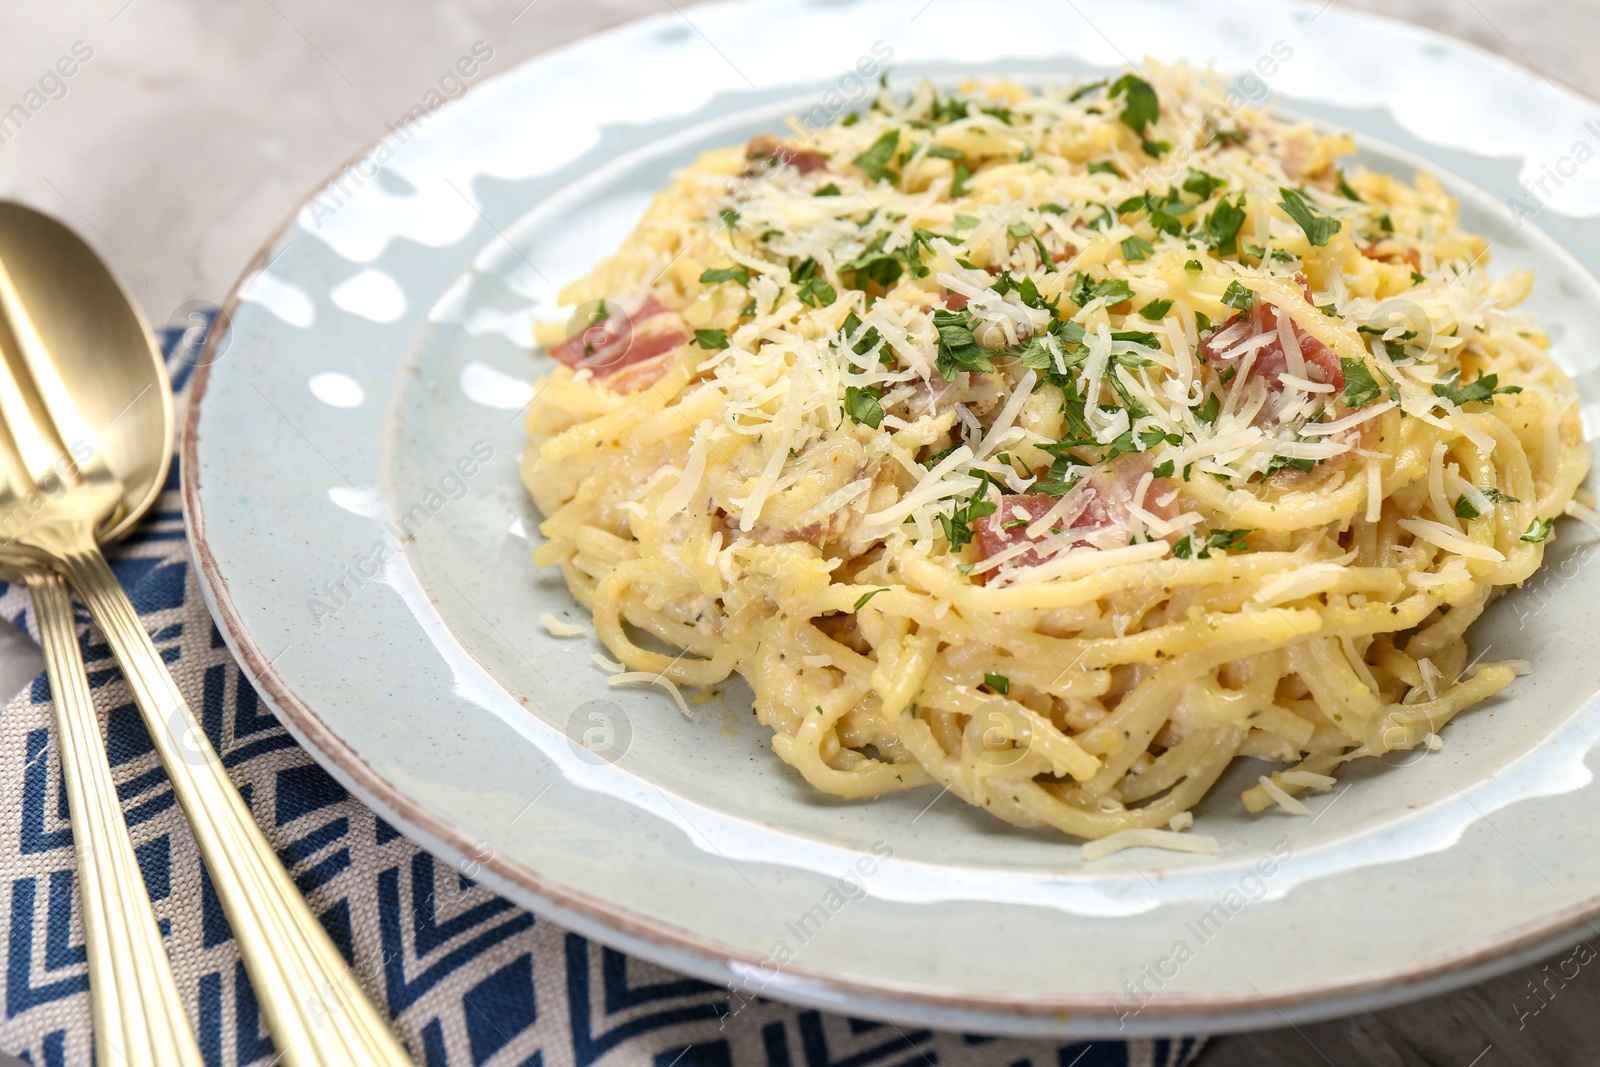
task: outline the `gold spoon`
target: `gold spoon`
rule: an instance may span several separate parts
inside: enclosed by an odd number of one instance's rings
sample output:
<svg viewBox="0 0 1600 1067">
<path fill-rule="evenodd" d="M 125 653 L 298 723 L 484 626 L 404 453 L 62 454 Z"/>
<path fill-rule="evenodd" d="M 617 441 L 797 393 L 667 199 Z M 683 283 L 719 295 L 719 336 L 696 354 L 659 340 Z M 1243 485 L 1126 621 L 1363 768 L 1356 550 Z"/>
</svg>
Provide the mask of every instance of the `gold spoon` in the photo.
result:
<svg viewBox="0 0 1600 1067">
<path fill-rule="evenodd" d="M 5 356 L 14 373 L 0 376 L 0 412 L 25 468 L 60 470 L 62 489 L 47 512 L 12 541 L 45 557 L 78 592 L 113 649 L 213 879 L 282 1062 L 291 1067 L 410 1065 L 413 1061 L 363 991 L 259 829 L 100 551 L 99 543 L 127 529 L 158 497 L 170 462 L 174 413 L 166 371 L 131 300 L 95 253 L 65 226 L 22 205 L 0 201 L 0 312 L 13 342 Z"/>
</svg>

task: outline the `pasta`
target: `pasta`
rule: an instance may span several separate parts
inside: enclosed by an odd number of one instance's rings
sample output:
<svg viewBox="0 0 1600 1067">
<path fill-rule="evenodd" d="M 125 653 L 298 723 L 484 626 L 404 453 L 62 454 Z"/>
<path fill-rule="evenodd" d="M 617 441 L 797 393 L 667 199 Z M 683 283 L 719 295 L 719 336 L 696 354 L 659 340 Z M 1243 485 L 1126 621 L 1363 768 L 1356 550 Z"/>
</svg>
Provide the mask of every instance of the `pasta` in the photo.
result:
<svg viewBox="0 0 1600 1067">
<path fill-rule="evenodd" d="M 1520 665 L 1470 661 L 1465 632 L 1497 594 L 1531 576 L 1589 469 L 1573 384 L 1549 356 L 1546 336 L 1515 308 L 1533 285 L 1527 273 L 1492 279 L 1484 240 L 1459 229 L 1455 204 L 1435 179 L 1339 169 L 1351 141 L 1231 106 L 1208 73 L 1155 65 L 1113 80 L 1035 91 L 1002 81 L 880 98 L 802 145 L 765 138 L 705 155 L 658 196 L 624 246 L 562 295 L 578 312 L 537 335 L 559 362 L 530 407 L 523 479 L 545 518 L 536 563 L 559 568 L 626 676 L 701 688 L 741 673 L 777 755 L 820 791 L 856 799 L 935 784 L 1011 823 L 1095 840 L 1132 830 L 1111 845 L 1166 842 L 1237 757 L 1281 764 L 1242 796 L 1247 808 L 1301 811 L 1348 760 L 1432 745 L 1453 716 L 1507 687 Z"/>
</svg>

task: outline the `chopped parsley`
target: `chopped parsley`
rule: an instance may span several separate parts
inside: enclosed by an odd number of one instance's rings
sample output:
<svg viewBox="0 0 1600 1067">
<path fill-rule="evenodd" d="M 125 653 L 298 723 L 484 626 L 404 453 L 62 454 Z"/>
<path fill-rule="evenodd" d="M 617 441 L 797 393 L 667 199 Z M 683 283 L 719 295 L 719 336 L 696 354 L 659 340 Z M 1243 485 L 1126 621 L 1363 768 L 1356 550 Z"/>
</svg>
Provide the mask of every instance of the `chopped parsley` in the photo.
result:
<svg viewBox="0 0 1600 1067">
<path fill-rule="evenodd" d="M 1114 341 L 1128 342 L 1148 348 L 1159 348 L 1159 341 L 1155 334 L 1147 331 L 1112 331 L 1111 336 Z M 1119 354 L 1114 358 L 1118 361 L 1135 368 L 1149 366 L 1151 361 L 1142 358 Z"/>
<path fill-rule="evenodd" d="M 1140 137 L 1142 146 L 1147 154 L 1158 157 L 1172 147 L 1166 142 L 1151 141 L 1147 135 L 1148 128 L 1159 119 L 1159 99 L 1153 87 L 1147 82 L 1130 72 L 1122 76 L 1112 85 L 1108 95 L 1113 99 L 1121 97 L 1126 101 L 1121 116 L 1122 121 Z"/>
<path fill-rule="evenodd" d="M 1207 399 L 1198 407 L 1194 411 L 1195 417 L 1200 421 L 1209 425 L 1214 424 L 1220 413 L 1221 403 L 1220 397 L 1215 394 L 1208 394 Z"/>
<path fill-rule="evenodd" d="M 855 423 L 864 425 L 877 430 L 885 416 L 885 412 L 880 402 L 884 393 L 873 387 L 847 386 L 845 392 L 844 410 Z"/>
<path fill-rule="evenodd" d="M 890 130 L 881 135 L 866 151 L 853 159 L 854 165 L 870 177 L 878 181 L 898 182 L 899 176 L 890 166 L 899 144 L 899 130 Z"/>
<path fill-rule="evenodd" d="M 956 551 L 973 540 L 972 521 L 993 514 L 998 508 L 997 504 L 985 499 L 990 483 L 989 475 L 985 472 L 979 474 L 979 484 L 971 496 L 956 506 L 950 515 L 939 515 L 938 518 L 951 551 Z"/>
<path fill-rule="evenodd" d="M 967 184 L 973 174 L 968 166 L 963 162 L 957 164 L 954 173 L 951 188 L 951 197 L 956 198 L 963 197 L 969 194 L 970 190 Z"/>
<path fill-rule="evenodd" d="M 1080 87 L 1071 94 L 1069 101 L 1074 103 L 1097 90 L 1105 87 L 1109 84 L 1107 79 L 1102 79 L 1085 84 Z"/>
<path fill-rule="evenodd" d="M 1542 543 L 1551 535 L 1555 518 L 1535 519 L 1525 533 L 1521 536 L 1519 540 L 1530 543 Z"/>
<path fill-rule="evenodd" d="M 869 591 L 857 599 L 853 606 L 852 610 L 857 612 L 867 605 L 870 600 L 878 594 L 891 591 L 887 588 L 882 588 Z M 817 712 L 821 713 L 821 708 L 819 707 Z"/>
<path fill-rule="evenodd" d="M 1173 555 L 1181 559 L 1209 559 L 1213 551 L 1230 552 L 1241 552 L 1248 551 L 1247 537 L 1252 531 L 1248 529 L 1210 531 L 1203 540 L 1197 543 L 1190 536 L 1186 536 L 1173 546 Z"/>
<path fill-rule="evenodd" d="M 1460 381 L 1461 369 L 1457 367 L 1452 369 L 1443 381 L 1433 386 L 1433 393 L 1459 406 L 1474 402 L 1493 403 L 1493 395 L 1521 393 L 1521 387 L 1515 386 L 1499 387 L 1497 374 L 1480 375 L 1478 379 L 1463 385 Z"/>
<path fill-rule="evenodd" d="M 1359 203 L 1364 202 L 1361 196 L 1356 193 L 1354 189 L 1350 186 L 1344 173 L 1340 170 L 1337 174 L 1337 188 L 1341 195 L 1348 199 Z"/>
<path fill-rule="evenodd" d="M 1406 343 L 1416 339 L 1418 335 L 1416 330 L 1406 330 L 1397 338 L 1387 338 L 1388 330 L 1370 326 L 1357 326 L 1357 332 L 1379 339 L 1391 361 L 1401 362 L 1412 358 L 1406 351 Z"/>
<path fill-rule="evenodd" d="M 1029 488 L 1029 492 L 1056 498 L 1063 496 L 1077 484 L 1081 476 L 1075 469 L 1076 465 L 1069 456 L 1057 456 L 1046 475 Z"/>
<path fill-rule="evenodd" d="M 1175 460 L 1169 459 L 1153 468 L 1152 472 L 1153 478 L 1163 478 L 1172 476 L 1175 469 Z"/>
<path fill-rule="evenodd" d="M 1209 201 L 1216 190 L 1226 187 L 1227 182 L 1203 171 L 1191 169 L 1183 187 L 1185 191 L 1197 196 L 1201 202 Z"/>
<path fill-rule="evenodd" d="M 1171 309 L 1174 302 L 1170 299 L 1160 299 L 1152 301 L 1139 310 L 1139 314 L 1148 321 L 1157 322 L 1161 321 Z"/>
<path fill-rule="evenodd" d="M 1331 237 L 1342 230 L 1342 223 L 1336 218 L 1316 215 L 1300 192 L 1284 187 L 1279 187 L 1283 199 L 1279 205 L 1302 229 L 1313 246 L 1326 247 Z"/>
<path fill-rule="evenodd" d="M 865 355 L 882 342 L 881 336 L 875 327 L 870 327 L 852 346 L 852 350 L 858 355 Z M 860 329 L 863 321 L 852 311 L 847 316 L 841 328 L 842 334 L 846 339 Z M 893 362 L 893 355 L 886 347 L 880 355 L 880 362 Z M 886 361 L 883 356 L 889 357 Z"/>
<path fill-rule="evenodd" d="M 999 674 L 985 672 L 984 677 L 984 683 L 996 692 L 1003 695 L 1009 695 L 1010 682 L 1007 677 Z"/>
<path fill-rule="evenodd" d="M 834 197 L 841 196 L 842 192 L 836 183 L 831 182 L 816 191 L 813 195 L 815 197 Z"/>
<path fill-rule="evenodd" d="M 797 294 L 798 298 L 802 303 L 818 308 L 833 304 L 837 299 L 837 290 L 820 275 L 811 275 L 800 284 Z"/>
<path fill-rule="evenodd" d="M 1246 218 L 1244 193 L 1240 195 L 1236 203 L 1223 198 L 1204 220 L 1204 238 L 1222 257 L 1237 254 L 1238 248 L 1237 238 Z"/>
<path fill-rule="evenodd" d="M 840 273 L 855 272 L 855 287 L 863 289 L 870 283 L 876 282 L 886 291 L 900 279 L 912 257 L 915 248 L 884 251 L 884 246 L 890 235 L 887 231 L 879 235 L 857 256 L 839 267 Z M 920 258 L 916 258 L 916 267 L 921 267 Z"/>
<path fill-rule="evenodd" d="M 1114 163 L 1101 161 L 1088 163 L 1087 170 L 1089 174 L 1109 174 L 1121 178 L 1124 176 Z"/>
<path fill-rule="evenodd" d="M 953 381 L 959 371 L 993 372 L 994 368 L 987 350 L 976 342 L 972 332 L 977 323 L 976 316 L 965 310 L 958 312 L 938 308 L 934 313 L 934 324 L 939 333 L 936 367 L 944 378 Z"/>
<path fill-rule="evenodd" d="M 1096 280 L 1085 274 L 1078 274 L 1075 284 L 1068 294 L 1069 299 L 1081 308 L 1087 305 L 1095 299 L 1104 298 L 1109 306 L 1132 298 L 1133 290 L 1125 279 L 1112 279 Z"/>
<path fill-rule="evenodd" d="M 1453 509 L 1457 517 L 1473 520 L 1480 518 L 1481 512 L 1465 493 L 1457 499 Z M 1483 497 L 1491 502 L 1519 502 L 1514 498 L 1493 487 L 1477 490 Z"/>
<path fill-rule="evenodd" d="M 1129 262 L 1134 262 L 1146 260 L 1154 251 L 1153 245 L 1145 239 L 1135 235 L 1121 241 L 1121 250 L 1124 259 Z"/>
<path fill-rule="evenodd" d="M 1351 409 L 1358 409 L 1373 401 L 1381 394 L 1382 390 L 1367 368 L 1364 361 L 1357 358 L 1341 357 L 1341 363 L 1345 384 L 1343 399 L 1344 404 Z"/>
<path fill-rule="evenodd" d="M 1298 458 L 1275 454 L 1269 462 L 1266 473 L 1269 475 L 1283 469 L 1292 469 L 1304 473 L 1309 473 L 1314 469 L 1315 461 L 1308 458 Z"/>
<path fill-rule="evenodd" d="M 1237 281 L 1232 281 L 1224 293 L 1222 299 L 1223 305 L 1238 311 L 1248 313 L 1254 307 L 1256 294 Z"/>
<path fill-rule="evenodd" d="M 743 286 L 748 287 L 750 279 L 750 271 L 743 265 L 731 268 L 709 269 L 703 272 L 699 279 L 700 284 L 711 284 L 727 282 L 735 282 Z"/>
<path fill-rule="evenodd" d="M 726 349 L 729 344 L 726 330 L 718 329 L 695 329 L 694 334 L 696 343 L 702 348 L 709 351 Z"/>
</svg>

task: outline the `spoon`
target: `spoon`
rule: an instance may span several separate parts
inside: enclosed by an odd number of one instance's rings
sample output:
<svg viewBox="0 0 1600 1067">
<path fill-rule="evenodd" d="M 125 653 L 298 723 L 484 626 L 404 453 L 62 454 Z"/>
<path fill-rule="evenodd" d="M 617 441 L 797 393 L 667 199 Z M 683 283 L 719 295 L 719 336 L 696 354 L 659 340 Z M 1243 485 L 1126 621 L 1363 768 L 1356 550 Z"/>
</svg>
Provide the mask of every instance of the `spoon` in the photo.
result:
<svg viewBox="0 0 1600 1067">
<path fill-rule="evenodd" d="M 16 544 L 39 553 L 77 590 L 110 646 L 139 708 L 211 875 L 282 1062 L 290 1067 L 409 1065 L 413 1062 L 359 985 L 267 842 L 100 551 L 100 543 L 126 532 L 159 497 L 172 452 L 173 406 L 166 370 L 132 301 L 93 250 L 65 226 L 22 205 L 0 201 L 0 314 L 10 327 L 18 373 L 0 377 L 0 411 L 25 468 L 58 470 L 62 487 L 47 511 L 15 538 Z"/>
</svg>

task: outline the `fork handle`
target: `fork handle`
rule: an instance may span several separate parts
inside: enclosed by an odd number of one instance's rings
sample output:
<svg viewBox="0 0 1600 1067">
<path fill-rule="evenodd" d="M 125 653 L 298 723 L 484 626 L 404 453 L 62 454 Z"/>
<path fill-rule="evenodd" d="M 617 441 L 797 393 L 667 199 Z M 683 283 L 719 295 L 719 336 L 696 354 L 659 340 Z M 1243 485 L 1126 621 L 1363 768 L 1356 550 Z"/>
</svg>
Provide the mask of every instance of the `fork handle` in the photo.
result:
<svg viewBox="0 0 1600 1067">
<path fill-rule="evenodd" d="M 61 576 L 42 568 L 26 570 L 22 576 L 30 593 L 51 688 L 77 861 L 93 1008 L 97 1063 L 136 1067 L 203 1067 L 204 1061 L 188 1025 L 162 937 L 148 902 L 142 873 L 129 836 L 101 734 L 74 625 L 73 609 Z"/>
<path fill-rule="evenodd" d="M 77 544 L 58 550 L 57 559 L 108 641 L 140 709 L 210 873 L 282 1062 L 290 1067 L 410 1067 L 413 1061 L 359 984 L 267 842 L 171 676 L 134 609 L 92 538 L 84 535 Z"/>
</svg>

